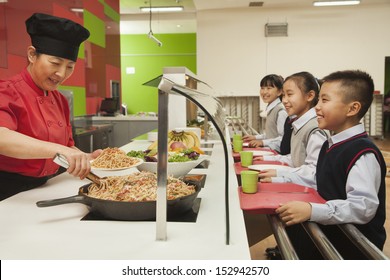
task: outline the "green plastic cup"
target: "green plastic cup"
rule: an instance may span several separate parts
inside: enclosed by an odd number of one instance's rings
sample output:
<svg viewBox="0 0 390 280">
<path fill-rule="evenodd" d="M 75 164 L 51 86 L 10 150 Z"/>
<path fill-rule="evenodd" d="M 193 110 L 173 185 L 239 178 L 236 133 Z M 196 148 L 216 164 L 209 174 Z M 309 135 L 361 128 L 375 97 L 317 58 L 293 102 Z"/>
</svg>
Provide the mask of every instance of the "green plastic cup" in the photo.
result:
<svg viewBox="0 0 390 280">
<path fill-rule="evenodd" d="M 241 152 L 243 149 L 243 141 L 241 140 L 233 140 L 233 151 L 236 152 Z"/>
<path fill-rule="evenodd" d="M 247 167 L 251 165 L 252 165 L 253 159 L 253 152 L 251 151 L 241 151 L 240 154 L 241 166 L 243 167 Z"/>
<path fill-rule="evenodd" d="M 244 170 L 246 171 L 241 171 L 240 176 L 241 174 L 242 190 L 245 193 L 252 194 L 257 192 L 258 177 L 259 173 L 259 172 L 251 170 Z"/>
<path fill-rule="evenodd" d="M 238 140 L 242 140 L 242 136 L 239 134 L 234 134 L 233 137 L 233 141 Z"/>
</svg>

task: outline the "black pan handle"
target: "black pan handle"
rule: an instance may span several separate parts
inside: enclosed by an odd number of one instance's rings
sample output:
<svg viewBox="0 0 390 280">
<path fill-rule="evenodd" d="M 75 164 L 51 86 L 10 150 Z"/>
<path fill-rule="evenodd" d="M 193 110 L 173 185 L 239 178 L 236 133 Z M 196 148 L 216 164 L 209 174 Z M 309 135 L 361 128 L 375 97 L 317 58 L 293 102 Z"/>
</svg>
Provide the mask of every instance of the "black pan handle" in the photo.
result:
<svg viewBox="0 0 390 280">
<path fill-rule="evenodd" d="M 85 196 L 79 195 L 69 197 L 56 199 L 49 200 L 45 200 L 36 202 L 36 205 L 39 207 L 47 207 L 54 206 L 71 203 L 81 203 L 86 205 L 90 205 L 89 204 Z"/>
</svg>

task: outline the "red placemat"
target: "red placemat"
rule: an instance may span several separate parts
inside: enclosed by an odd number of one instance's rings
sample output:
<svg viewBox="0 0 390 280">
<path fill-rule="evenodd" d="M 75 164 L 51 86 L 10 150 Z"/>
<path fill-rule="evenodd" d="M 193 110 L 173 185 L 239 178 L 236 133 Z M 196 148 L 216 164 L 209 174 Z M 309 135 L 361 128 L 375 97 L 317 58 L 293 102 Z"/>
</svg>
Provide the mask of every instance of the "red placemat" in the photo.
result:
<svg viewBox="0 0 390 280">
<path fill-rule="evenodd" d="M 269 151 L 273 153 L 275 155 L 278 153 L 276 152 L 275 151 L 268 148 L 245 148 L 244 146 L 243 151 Z M 240 156 L 239 152 L 234 152 L 234 150 L 232 154 L 233 156 L 235 162 L 236 162 L 240 160 Z"/>
<path fill-rule="evenodd" d="M 236 174 L 237 175 L 239 176 L 241 172 L 241 171 L 246 170 L 250 170 L 246 167 L 242 167 L 240 161 L 234 163 L 234 167 Z M 256 160 L 252 163 L 253 165 L 260 164 L 272 164 L 281 165 L 285 165 L 284 163 L 277 161 L 264 161 Z"/>
<path fill-rule="evenodd" d="M 274 210 L 279 207 L 280 204 L 295 200 L 296 201 L 300 201 L 321 203 L 325 203 L 325 200 L 314 189 L 291 183 L 262 183 L 258 182 L 258 191 L 254 194 L 247 194 L 242 192 L 241 186 L 238 188 L 240 204 L 241 209 L 256 214 L 275 214 Z"/>
</svg>

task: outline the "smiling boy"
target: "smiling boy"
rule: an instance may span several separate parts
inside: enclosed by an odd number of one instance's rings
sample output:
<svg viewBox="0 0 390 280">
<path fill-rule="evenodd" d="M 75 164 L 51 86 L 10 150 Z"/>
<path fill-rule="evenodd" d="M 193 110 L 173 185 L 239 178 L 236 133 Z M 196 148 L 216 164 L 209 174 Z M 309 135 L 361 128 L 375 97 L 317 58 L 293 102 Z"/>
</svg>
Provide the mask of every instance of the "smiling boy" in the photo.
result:
<svg viewBox="0 0 390 280">
<path fill-rule="evenodd" d="M 319 127 L 333 132 L 333 136 L 323 145 L 319 155 L 316 174 L 318 192 L 327 202 L 323 204 L 295 201 L 289 202 L 279 207 L 276 212 L 285 224 L 289 226 L 309 220 L 321 224 L 321 228 L 332 243 L 345 259 L 365 259 L 364 255 L 354 247 L 336 225 L 346 223 L 354 224 L 372 243 L 382 250 L 386 237 L 386 232 L 384 226 L 386 212 L 385 207 L 385 186 L 386 166 L 381 152 L 369 138 L 360 121 L 368 110 L 373 100 L 374 82 L 368 73 L 357 71 L 339 71 L 324 77 L 316 110 Z M 310 249 L 311 243 L 305 232 L 292 236 L 292 241 L 299 256 L 304 259 L 313 259 L 320 258 L 314 247 Z"/>
</svg>

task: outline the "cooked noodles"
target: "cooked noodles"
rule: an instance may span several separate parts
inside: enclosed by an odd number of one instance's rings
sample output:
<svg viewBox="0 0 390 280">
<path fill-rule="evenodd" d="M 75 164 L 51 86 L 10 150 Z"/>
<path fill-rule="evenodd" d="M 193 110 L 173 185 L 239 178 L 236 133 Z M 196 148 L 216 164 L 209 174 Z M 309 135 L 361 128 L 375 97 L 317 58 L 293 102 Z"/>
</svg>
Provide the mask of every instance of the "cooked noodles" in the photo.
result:
<svg viewBox="0 0 390 280">
<path fill-rule="evenodd" d="M 102 180 L 101 185 L 92 184 L 89 186 L 87 195 L 96 198 L 106 200 L 121 201 L 134 202 L 155 201 L 157 196 L 157 178 L 156 174 L 149 172 L 138 172 L 124 176 L 115 176 L 108 177 Z M 178 179 L 173 177 L 168 177 L 167 181 L 167 199 L 172 200 L 195 193 L 195 186 L 189 185 Z"/>
<path fill-rule="evenodd" d="M 104 149 L 102 153 L 94 160 L 92 162 L 90 167 L 99 168 L 111 169 L 131 167 L 138 163 L 141 160 L 138 158 L 130 157 L 126 155 L 126 153 L 118 148 L 114 147 L 115 148 L 108 148 Z"/>
</svg>

